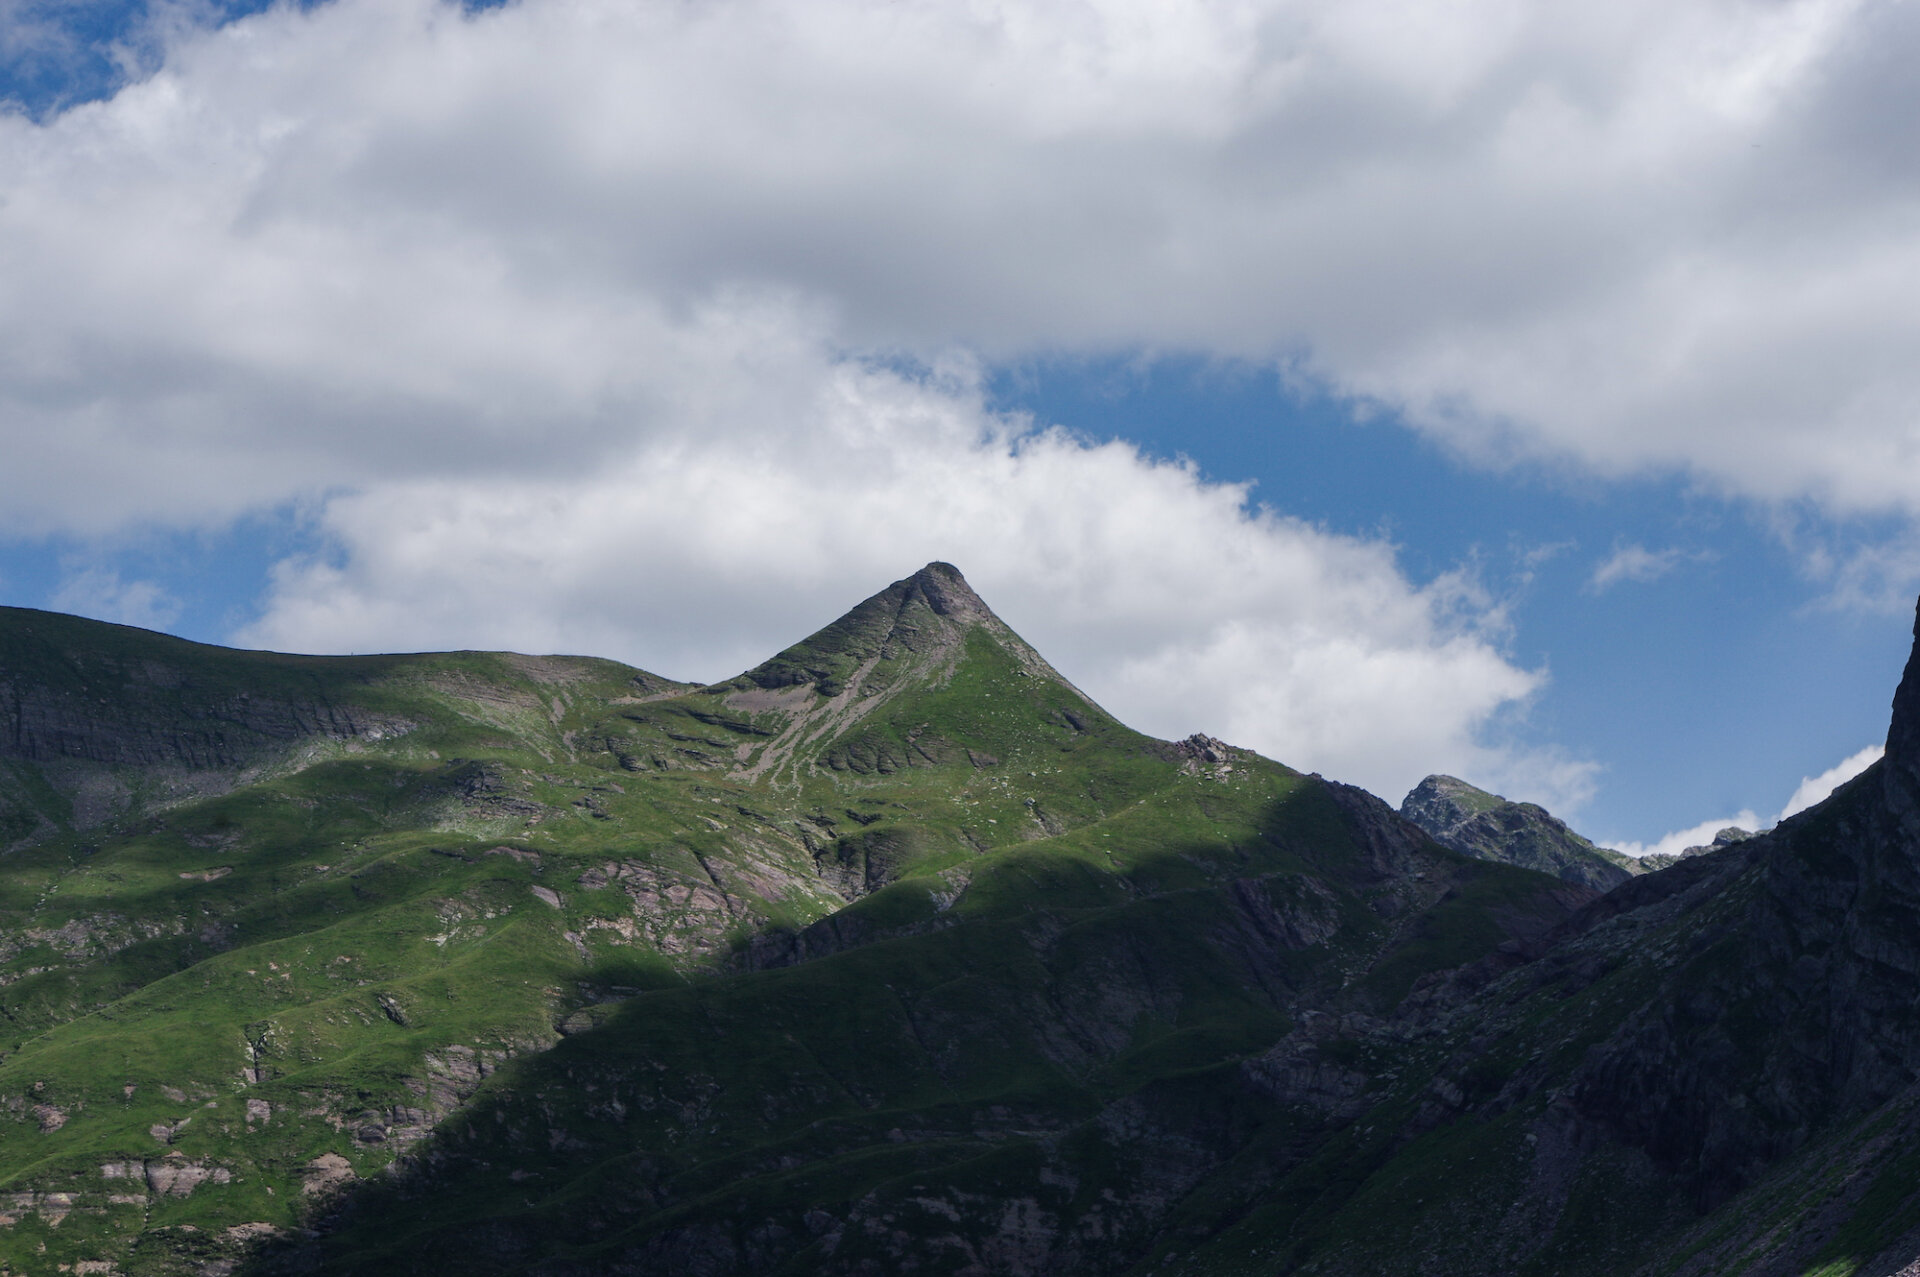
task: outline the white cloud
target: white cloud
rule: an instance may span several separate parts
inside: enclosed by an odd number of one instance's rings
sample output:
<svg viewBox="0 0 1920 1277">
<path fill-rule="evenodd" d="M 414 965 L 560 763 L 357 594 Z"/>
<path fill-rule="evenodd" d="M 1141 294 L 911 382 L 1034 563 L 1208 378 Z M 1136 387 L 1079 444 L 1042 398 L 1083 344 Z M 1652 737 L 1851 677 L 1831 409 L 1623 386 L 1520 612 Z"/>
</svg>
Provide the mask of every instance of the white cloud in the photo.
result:
<svg viewBox="0 0 1920 1277">
<path fill-rule="evenodd" d="M 181 602 L 158 583 L 142 580 L 124 581 L 117 572 L 102 568 L 86 568 L 67 574 L 49 600 L 53 609 L 107 621 L 162 631 L 179 618 Z"/>
<path fill-rule="evenodd" d="M 1730 491 L 1858 509 L 1920 510 L 1920 322 L 1909 302 L 1920 270 L 1912 65 L 1920 9 L 1852 0 L 1534 5 L 1485 0 L 1423 14 L 1387 0 L 1289 0 L 1173 6 L 1118 0 L 1037 6 L 990 3 L 536 0 L 471 15 L 427 0 L 338 0 L 306 10 L 288 5 L 214 32 L 175 31 L 154 77 L 46 124 L 0 118 L 0 413 L 11 426 L 0 508 L 14 531 L 94 531 L 140 521 L 219 523 L 242 509 L 393 477 L 555 473 L 621 449 L 675 409 L 667 379 L 703 306 L 745 295 L 805 314 L 841 351 L 970 349 L 992 357 L 1041 351 L 1176 348 L 1286 362 L 1297 377 L 1404 411 L 1414 423 L 1483 456 L 1559 455 L 1610 475 L 1674 466 Z"/>
<path fill-rule="evenodd" d="M 1559 802 L 1577 801 L 1587 768 L 1490 742 L 1494 716 L 1527 700 L 1542 680 L 1500 654 L 1497 611 L 1460 579 L 1416 587 L 1401 575 L 1388 545 L 1334 535 L 1247 504 L 1245 487 L 1207 483 L 1182 464 L 1148 461 L 1124 443 L 1096 444 L 990 417 L 966 372 L 923 380 L 883 368 L 809 363 L 796 351 L 793 366 L 771 374 L 788 390 L 777 431 L 755 434 L 725 414 L 761 405 L 688 404 L 686 411 L 708 427 L 551 477 L 395 480 L 329 501 L 322 520 L 342 559 L 282 565 L 267 613 L 243 642 L 328 650 L 489 645 L 522 650 L 582 650 L 621 657 L 679 678 L 715 680 L 752 665 L 892 580 L 936 558 L 956 562 L 993 606 L 1086 691 L 1136 727 L 1167 737 L 1203 731 L 1395 796 L 1433 768 L 1520 775 Z"/>
<path fill-rule="evenodd" d="M 1704 821 L 1694 826 L 1669 833 L 1651 843 L 1621 842 L 1606 844 L 1613 849 L 1635 857 L 1657 854 L 1676 854 L 1690 847 L 1709 845 L 1719 830 L 1732 826 L 1756 832 L 1761 825 L 1760 819 L 1752 810 L 1744 809 L 1732 816 Z"/>
<path fill-rule="evenodd" d="M 1618 548 L 1606 559 L 1596 566 L 1588 581 L 1588 592 L 1599 593 L 1622 581 L 1645 582 L 1655 580 L 1670 573 L 1686 556 L 1682 551 L 1672 548 L 1652 552 L 1638 544 L 1629 544 Z"/>
<path fill-rule="evenodd" d="M 1873 745 L 1860 750 L 1819 775 L 1803 778 L 1777 819 L 1782 821 L 1822 801 L 1841 785 L 1863 772 L 1884 755 L 1884 746 Z"/>
</svg>

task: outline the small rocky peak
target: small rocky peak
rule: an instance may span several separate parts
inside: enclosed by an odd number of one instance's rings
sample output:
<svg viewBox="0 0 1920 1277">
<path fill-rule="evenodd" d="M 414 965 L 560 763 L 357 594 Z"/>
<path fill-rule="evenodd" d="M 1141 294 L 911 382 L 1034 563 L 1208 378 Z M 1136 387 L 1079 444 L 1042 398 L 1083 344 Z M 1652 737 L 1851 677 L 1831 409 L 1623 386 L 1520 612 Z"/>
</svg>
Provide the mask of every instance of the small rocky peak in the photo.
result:
<svg viewBox="0 0 1920 1277">
<path fill-rule="evenodd" d="M 1450 775 L 1436 774 L 1427 777 L 1405 796 L 1400 808 L 1401 815 L 1434 837 L 1442 839 L 1481 813 L 1503 805 L 1506 800 Z"/>
<path fill-rule="evenodd" d="M 1689 846 L 1676 853 L 1653 853 L 1641 858 L 1641 865 L 1648 870 L 1663 869 L 1687 859 L 1720 851 L 1728 847 L 1756 836 L 1754 832 L 1730 825 L 1718 831 L 1710 843 Z"/>
<path fill-rule="evenodd" d="M 1717 851 L 1738 842 L 1741 842 L 1756 836 L 1754 832 L 1735 826 L 1731 826 L 1720 829 L 1704 850 Z"/>
<path fill-rule="evenodd" d="M 1564 880 L 1605 892 L 1638 872 L 1623 856 L 1597 848 L 1539 805 L 1512 801 L 1448 775 L 1427 776 L 1403 801 L 1400 814 L 1446 848 L 1480 859 L 1510 864 L 1558 876 Z"/>
<path fill-rule="evenodd" d="M 933 561 L 899 585 L 906 585 L 910 594 L 918 593 L 936 614 L 965 622 L 978 623 L 997 620 L 991 610 L 968 583 L 957 568 L 945 562 Z"/>
</svg>

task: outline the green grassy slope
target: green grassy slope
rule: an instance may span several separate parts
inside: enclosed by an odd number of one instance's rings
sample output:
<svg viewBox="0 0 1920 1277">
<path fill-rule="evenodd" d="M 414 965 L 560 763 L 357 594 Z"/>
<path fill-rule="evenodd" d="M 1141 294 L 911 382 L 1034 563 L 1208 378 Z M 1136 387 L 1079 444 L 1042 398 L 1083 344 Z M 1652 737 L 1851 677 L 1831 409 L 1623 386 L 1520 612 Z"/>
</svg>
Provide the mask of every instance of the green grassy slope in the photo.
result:
<svg viewBox="0 0 1920 1277">
<path fill-rule="evenodd" d="M 1233 1194 L 1188 1195 L 1248 1149 L 1308 1149 L 1329 1118 L 1287 1103 L 1249 1062 L 1301 1033 L 1307 1011 L 1380 1015 L 1424 977 L 1542 928 L 1580 900 L 1549 880 L 1445 853 L 1364 797 L 1209 741 L 1174 746 L 1129 732 L 1068 684 L 938 564 L 736 681 L 697 688 L 599 660 L 471 654 L 309 659 L 227 651 L 42 613 L 0 612 L 0 689 L 13 717 L 0 764 L 0 1264 L 17 1273 L 108 1261 L 127 1273 L 188 1272 L 233 1261 L 340 1213 L 327 1242 L 358 1265 L 406 1267 L 425 1233 L 512 1269 L 532 1256 L 708 1253 L 806 1268 L 840 1219 L 837 1255 L 880 1254 L 924 1229 L 878 1225 L 910 1189 L 926 1222 L 971 1220 L 951 1254 L 1028 1254 L 1111 1268 L 1151 1254 L 1186 1210 L 1218 1227 Z M 1058 1227 L 1020 1226 L 1038 1192 Z"/>
</svg>

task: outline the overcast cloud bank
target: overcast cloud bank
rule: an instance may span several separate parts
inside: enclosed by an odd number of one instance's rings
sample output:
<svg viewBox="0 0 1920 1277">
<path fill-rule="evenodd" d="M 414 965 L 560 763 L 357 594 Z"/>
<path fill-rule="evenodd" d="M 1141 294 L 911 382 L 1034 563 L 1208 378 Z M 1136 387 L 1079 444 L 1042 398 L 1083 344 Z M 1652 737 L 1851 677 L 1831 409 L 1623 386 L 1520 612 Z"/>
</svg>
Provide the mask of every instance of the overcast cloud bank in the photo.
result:
<svg viewBox="0 0 1920 1277">
<path fill-rule="evenodd" d="M 240 506 L 400 472 L 537 466 L 621 443 L 666 415 L 647 374 L 684 355 L 702 307 L 738 295 L 793 301 L 844 350 L 1023 352 L 1148 347 L 1287 361 L 1299 376 L 1401 409 L 1413 422 L 1488 456 L 1563 455 L 1610 473 L 1676 465 L 1735 492 L 1861 508 L 1920 509 L 1920 320 L 1908 303 L 1920 266 L 1915 146 L 1909 54 L 1920 44 L 1920 9 L 1862 2 L 1526 5 L 1490 0 L 1443 14 L 1381 3 L 1015 5 L 743 0 L 696 6 L 543 0 L 470 15 L 429 0 L 339 0 L 178 36 L 157 75 L 47 124 L 1 119 L 0 394 L 13 420 L 63 428 L 8 471 L 5 507 L 18 530 L 227 515 Z M 168 476 L 89 498 L 76 480 L 113 443 L 124 475 Z"/>
</svg>

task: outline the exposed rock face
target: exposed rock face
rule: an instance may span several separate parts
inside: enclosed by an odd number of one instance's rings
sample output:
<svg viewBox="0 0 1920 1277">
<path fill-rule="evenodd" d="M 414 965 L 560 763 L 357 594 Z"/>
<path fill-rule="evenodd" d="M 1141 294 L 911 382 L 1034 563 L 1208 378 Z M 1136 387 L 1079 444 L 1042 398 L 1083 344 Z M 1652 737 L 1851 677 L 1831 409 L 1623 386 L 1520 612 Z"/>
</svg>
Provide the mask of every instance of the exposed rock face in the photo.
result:
<svg viewBox="0 0 1920 1277">
<path fill-rule="evenodd" d="M 342 696 L 357 680 L 320 674 L 325 662 L 261 653 L 230 653 L 158 634 L 27 609 L 0 608 L 0 761 L 29 765 L 42 788 L 21 787 L 18 773 L 0 787 L 0 845 L 61 825 L 86 828 L 123 814 L 134 804 L 161 805 L 230 789 L 245 771 L 284 757 L 307 741 L 368 742 L 403 735 L 414 726 L 401 716 L 367 709 Z M 377 658 L 363 663 L 370 671 L 381 666 Z"/>
<path fill-rule="evenodd" d="M 1886 746 L 1885 760 L 1889 765 L 1886 770 L 1900 774 L 1902 787 L 1909 792 L 1920 791 L 1920 609 L 1916 609 L 1916 649 L 1906 665 L 1892 701 L 1892 712 Z"/>
<path fill-rule="evenodd" d="M 1469 856 L 1532 869 L 1602 891 L 1611 890 L 1640 870 L 1630 858 L 1598 848 L 1538 805 L 1510 801 L 1450 776 L 1428 776 L 1404 798 L 1400 813 L 1444 845 Z"/>
<path fill-rule="evenodd" d="M 229 653 L 210 665 L 201 646 L 166 636 L 26 609 L 0 608 L 0 757 L 38 763 L 73 761 L 120 766 L 170 766 L 197 771 L 237 769 L 257 760 L 263 751 L 308 737 L 376 739 L 408 730 L 406 721 L 336 700 L 333 690 L 301 667 L 301 659 L 247 653 L 269 678 L 236 680 Z M 277 695 L 267 689 L 276 682 L 285 690 Z"/>
</svg>

